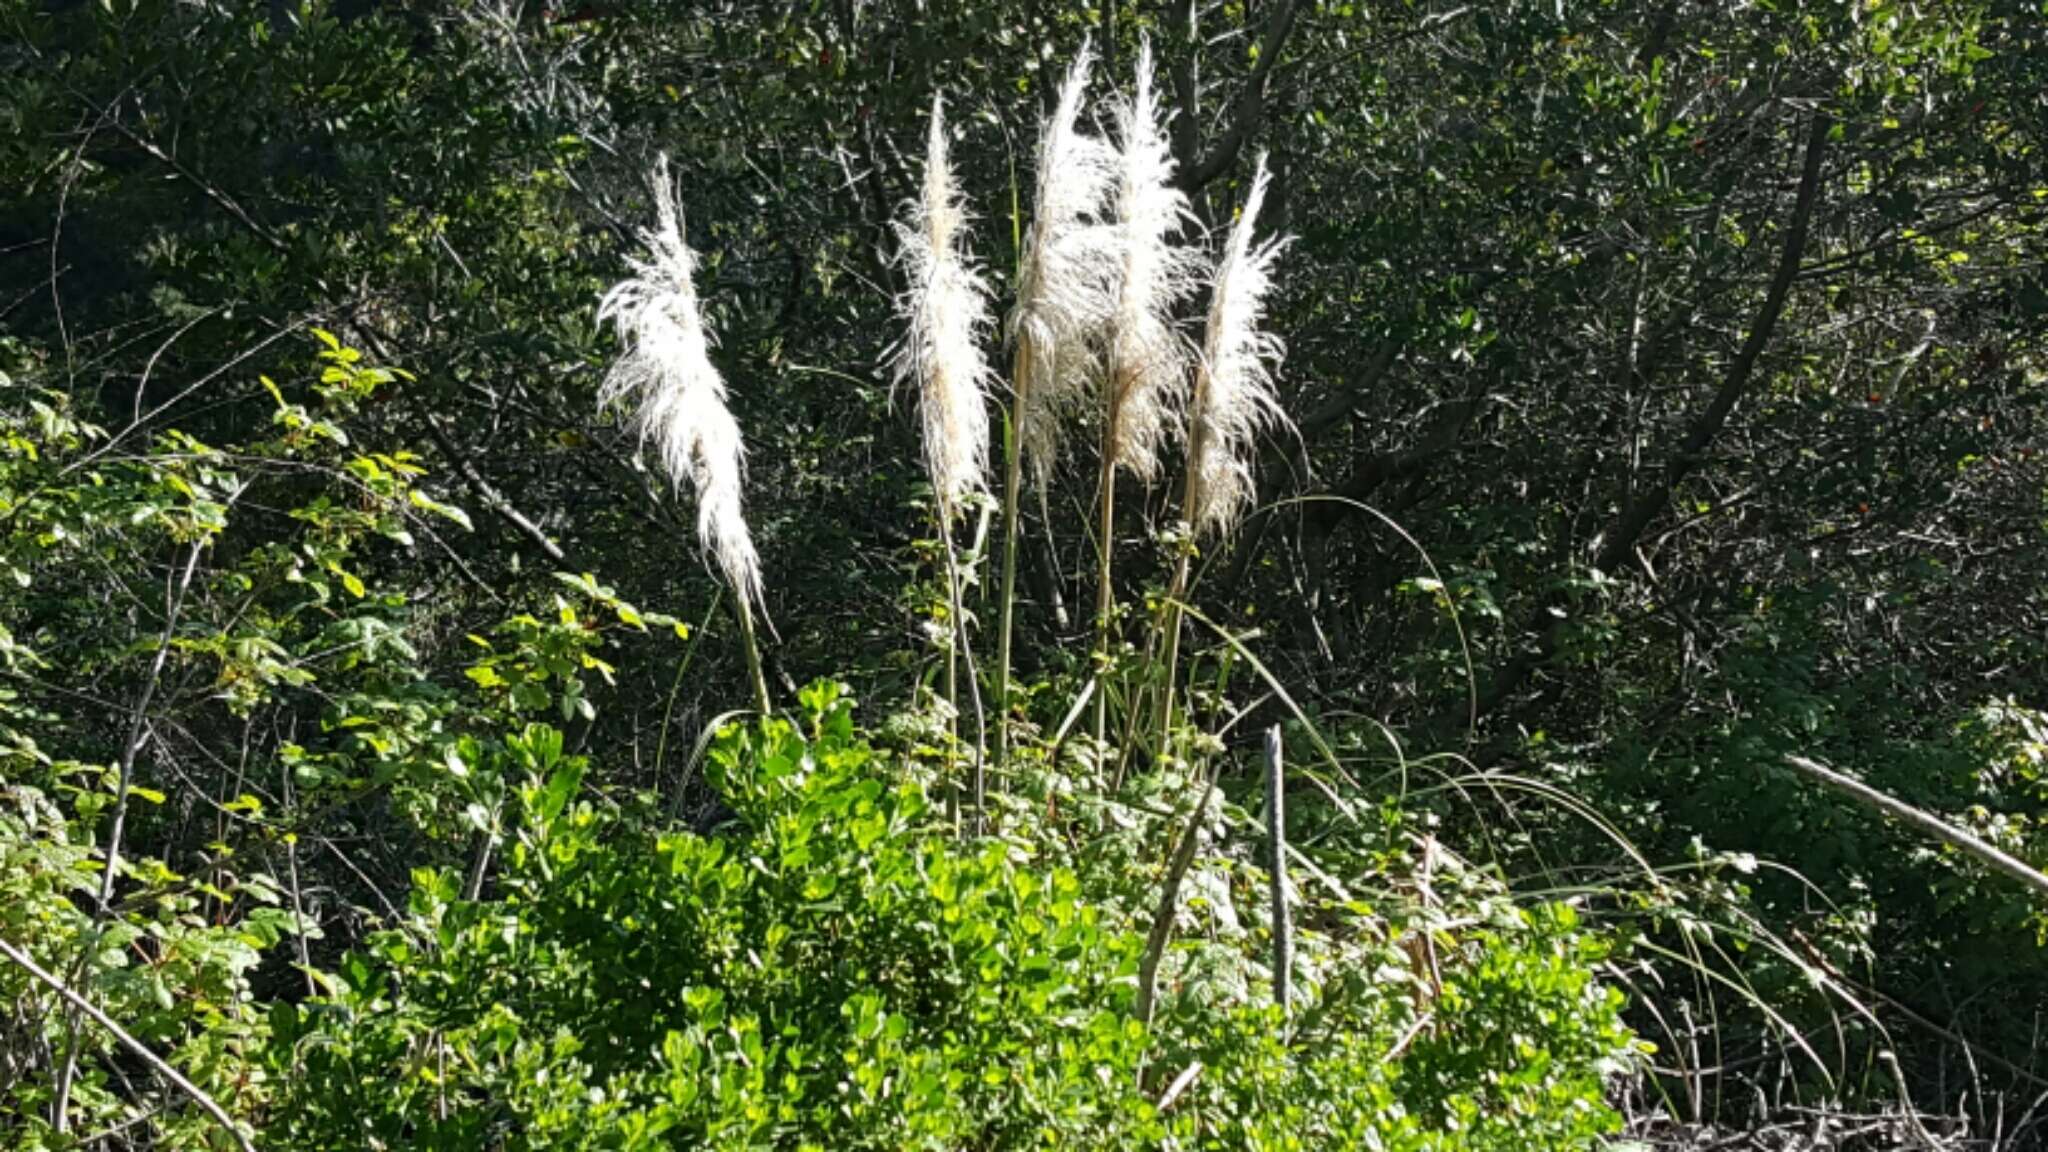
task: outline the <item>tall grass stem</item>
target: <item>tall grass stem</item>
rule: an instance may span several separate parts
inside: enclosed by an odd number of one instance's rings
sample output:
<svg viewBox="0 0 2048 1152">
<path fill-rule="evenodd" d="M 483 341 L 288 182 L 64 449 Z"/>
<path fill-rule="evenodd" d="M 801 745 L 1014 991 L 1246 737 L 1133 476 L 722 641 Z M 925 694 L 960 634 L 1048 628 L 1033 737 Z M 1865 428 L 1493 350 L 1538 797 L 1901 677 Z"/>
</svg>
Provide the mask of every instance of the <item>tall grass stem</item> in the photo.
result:
<svg viewBox="0 0 2048 1152">
<path fill-rule="evenodd" d="M 1017 342 L 1013 365 L 1013 395 L 1011 416 L 1005 431 L 1005 477 L 1003 501 L 1003 540 L 995 705 L 997 713 L 996 758 L 999 765 L 1008 768 L 1011 744 L 1012 645 L 1019 536 L 1019 518 L 1023 484 L 1021 432 L 1025 411 L 1025 392 L 1031 371 L 1031 343 L 1021 340 Z"/>
<path fill-rule="evenodd" d="M 772 703 L 768 690 L 754 622 L 752 605 L 743 593 L 734 598 L 734 613 L 740 632 L 744 658 L 756 709 L 764 716 L 772 713 Z"/>
</svg>

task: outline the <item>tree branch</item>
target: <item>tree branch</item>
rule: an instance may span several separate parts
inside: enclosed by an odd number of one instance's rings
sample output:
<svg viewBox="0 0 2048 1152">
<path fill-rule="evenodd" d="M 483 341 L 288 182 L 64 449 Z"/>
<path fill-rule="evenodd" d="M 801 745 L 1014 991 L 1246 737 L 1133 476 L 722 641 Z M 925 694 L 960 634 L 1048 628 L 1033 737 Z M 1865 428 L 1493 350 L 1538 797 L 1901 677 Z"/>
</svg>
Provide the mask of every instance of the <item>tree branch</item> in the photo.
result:
<svg viewBox="0 0 2048 1152">
<path fill-rule="evenodd" d="M 474 492 L 494 513 L 532 541 L 554 562 L 564 564 L 568 563 L 564 550 L 531 519 L 514 506 L 484 477 L 466 452 L 460 448 L 440 425 L 431 413 L 421 412 L 422 420 L 430 436 Z"/>
<path fill-rule="evenodd" d="M 1268 16 L 1257 59 L 1243 89 L 1233 104 L 1228 127 L 1209 153 L 1198 161 L 1181 169 L 1178 182 L 1184 191 L 1197 191 L 1218 177 L 1234 163 L 1245 144 L 1257 130 L 1263 117 L 1266 94 L 1271 75 L 1293 26 L 1296 13 L 1296 0 L 1276 0 Z"/>
<path fill-rule="evenodd" d="M 1783 758 L 1784 763 L 1813 779 L 1960 851 L 2022 883 L 2041 895 L 2048 896 L 2048 875 L 1965 830 L 1806 757 L 1788 753 Z"/>
<path fill-rule="evenodd" d="M 166 583 L 164 627 L 134 708 L 118 765 L 116 789 L 104 863 L 92 918 L 95 933 L 111 911 L 114 888 L 120 871 L 120 853 L 136 761 L 148 733 L 148 711 L 162 681 L 168 655 L 175 641 L 180 614 L 201 558 L 212 537 L 205 535 L 191 544 L 186 561 L 174 582 Z M 66 1013 L 67 1030 L 72 1032 L 54 1085 L 53 1125 L 60 1133 L 66 1130 L 68 1108 L 79 1045 L 76 1013 Z M 226 507 L 231 508 L 243 492 L 239 487 L 227 496 Z"/>
<path fill-rule="evenodd" d="M 0 937 L 0 953 L 103 1027 L 173 1085 L 190 1097 L 230 1135 L 244 1152 L 255 1152 L 255 1146 L 224 1109 L 205 1092 L 119 1025 L 98 1008 L 39 965 L 23 951 Z"/>
<path fill-rule="evenodd" d="M 1199 46 L 1198 27 L 1198 8 L 1196 0 L 1177 0 L 1172 15 L 1170 33 L 1177 42 L 1179 53 L 1169 69 L 1177 107 L 1171 127 L 1175 159 L 1181 168 L 1197 165 L 1199 146 L 1199 84 L 1197 70 Z"/>
<path fill-rule="evenodd" d="M 1312 443 L 1332 427 L 1349 418 L 1358 408 L 1361 401 L 1385 375 L 1403 348 L 1405 341 L 1390 333 L 1380 339 L 1363 369 L 1341 384 L 1339 393 L 1297 421 L 1297 429 L 1303 441 Z"/>
<path fill-rule="evenodd" d="M 1798 275 L 1814 209 L 1818 200 L 1826 146 L 1834 121 L 1825 112 L 1816 112 L 1809 130 L 1795 204 L 1772 280 L 1748 334 L 1709 406 L 1693 422 L 1660 475 L 1637 495 L 1603 543 L 1593 562 L 1601 572 L 1613 573 L 1629 563 L 1646 528 L 1665 509 L 1675 488 L 1703 462 L 1705 453 L 1751 386 L 1756 364 L 1773 336 L 1790 291 Z M 1554 624 L 1543 633 L 1535 650 L 1523 652 L 1509 661 L 1481 699 L 1480 713 L 1491 712 L 1554 655 L 1561 640 L 1561 627 Z"/>
<path fill-rule="evenodd" d="M 1701 463 L 1705 452 L 1749 388 L 1756 363 L 1771 339 L 1800 266 L 1819 187 L 1828 135 L 1834 122 L 1826 113 L 1816 113 L 1810 128 L 1797 198 L 1777 267 L 1761 308 L 1723 383 L 1707 409 L 1695 421 L 1667 465 L 1660 481 L 1647 487 L 1628 508 L 1616 530 L 1603 545 L 1595 564 L 1603 571 L 1613 571 L 1624 562 L 1651 521 L 1664 509 L 1675 487 Z"/>
<path fill-rule="evenodd" d="M 1158 969 L 1171 936 L 1177 914 L 1180 889 L 1195 854 L 1199 839 L 1202 821 L 1216 786 L 1216 774 L 1211 774 L 1176 843 L 1162 885 L 1160 899 L 1141 960 L 1134 1011 L 1136 1018 L 1144 1025 L 1150 1026 L 1154 1007 Z"/>
</svg>

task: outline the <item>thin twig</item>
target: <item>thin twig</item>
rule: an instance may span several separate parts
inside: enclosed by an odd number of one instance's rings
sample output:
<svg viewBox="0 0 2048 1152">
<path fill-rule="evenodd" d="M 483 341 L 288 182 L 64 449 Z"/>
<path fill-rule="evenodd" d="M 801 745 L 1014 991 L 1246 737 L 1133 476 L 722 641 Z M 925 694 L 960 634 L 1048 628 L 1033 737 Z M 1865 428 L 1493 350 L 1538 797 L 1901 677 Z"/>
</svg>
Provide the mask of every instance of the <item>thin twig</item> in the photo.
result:
<svg viewBox="0 0 2048 1152">
<path fill-rule="evenodd" d="M 186 562 L 175 582 L 166 592 L 164 627 L 140 694 L 134 705 L 129 730 L 118 765 L 112 820 L 105 851 L 105 859 L 93 917 L 95 929 L 108 916 L 119 871 L 121 843 L 136 759 L 149 733 L 148 714 L 176 635 L 178 618 L 200 558 L 211 537 L 204 537 L 192 543 Z M 52 1116 L 53 1127 L 61 1133 L 67 1129 L 68 1107 L 78 1049 L 76 1014 L 67 1014 L 67 1031 L 72 1032 L 65 1057 L 58 1070 Z M 230 507 L 240 495 L 239 488 L 225 501 Z"/>
<path fill-rule="evenodd" d="M 1179 891 L 1195 853 L 1203 817 L 1215 788 L 1216 776 L 1211 774 L 1200 798 L 1191 811 L 1171 860 L 1140 966 L 1135 1014 L 1141 1023 L 1149 1025 L 1153 1016 L 1158 969 L 1171 934 L 1178 906 Z"/>
<path fill-rule="evenodd" d="M 159 685 L 169 652 L 175 639 L 178 619 L 198 563 L 211 537 L 204 537 L 192 543 L 176 584 L 167 594 L 165 624 L 139 697 L 134 707 L 128 736 L 119 763 L 112 824 L 106 849 L 106 861 L 97 898 L 98 910 L 103 916 L 110 904 L 119 869 L 121 843 L 135 762 L 147 736 L 148 710 Z"/>
<path fill-rule="evenodd" d="M 496 835 L 492 828 L 479 828 L 480 843 L 464 888 L 464 901 L 473 904 L 480 901 L 484 883 L 487 877 Z M 494 811 L 491 815 L 493 826 L 498 818 Z"/>
<path fill-rule="evenodd" d="M 289 335 L 310 324 L 319 314 L 309 314 L 284 326 L 239 352 L 227 361 L 205 374 L 112 435 L 96 449 L 81 456 L 61 469 L 56 477 L 60 480 L 106 456 L 139 429 L 205 386 Z"/>
<path fill-rule="evenodd" d="M 421 410 L 421 420 L 430 437 L 454 465 L 458 473 L 488 508 L 530 540 L 551 560 L 559 564 L 570 563 L 566 553 L 537 523 L 514 506 L 480 471 L 469 454 L 461 449 L 440 425 L 432 413 Z"/>
</svg>

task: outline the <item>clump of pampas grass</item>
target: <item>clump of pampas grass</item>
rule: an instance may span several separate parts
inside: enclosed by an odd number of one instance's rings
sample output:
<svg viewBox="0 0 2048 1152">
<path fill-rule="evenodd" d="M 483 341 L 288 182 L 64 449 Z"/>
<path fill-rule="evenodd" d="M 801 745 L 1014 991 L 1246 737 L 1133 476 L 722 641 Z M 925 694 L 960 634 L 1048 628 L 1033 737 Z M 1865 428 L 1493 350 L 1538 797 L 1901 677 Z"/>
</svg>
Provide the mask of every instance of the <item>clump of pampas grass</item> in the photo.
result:
<svg viewBox="0 0 2048 1152">
<path fill-rule="evenodd" d="M 1094 55 L 1085 41 L 1068 69 L 1053 113 L 1041 124 L 1037 149 L 1032 221 L 1024 243 L 1016 299 L 1006 324 L 1014 350 L 1010 427 L 1006 455 L 1003 568 L 998 647 L 998 756 L 1007 756 L 1012 632 L 1023 465 L 1028 459 L 1036 485 L 1043 494 L 1059 456 L 1066 422 L 1085 406 L 1102 371 L 1098 336 L 1115 308 L 1116 260 L 1113 228 L 1103 217 L 1116 177 L 1115 153 L 1104 141 L 1082 129 L 1081 112 Z"/>
<path fill-rule="evenodd" d="M 952 533 L 954 522 L 969 495 L 986 491 L 988 424 L 986 386 L 990 373 L 979 342 L 990 324 L 987 286 L 964 254 L 965 207 L 951 169 L 942 100 L 934 97 L 921 195 L 909 205 L 908 220 L 897 223 L 898 257 L 909 283 L 895 304 L 907 331 L 892 360 L 895 382 L 914 384 L 919 394 L 926 465 L 935 493 L 944 555 L 952 642 L 946 653 L 946 688 L 953 734 L 957 737 L 959 653 L 969 652 L 968 680 L 978 725 L 971 793 L 977 829 L 985 806 L 981 699 L 969 648 Z"/>
<path fill-rule="evenodd" d="M 1274 390 L 1274 370 L 1284 351 L 1281 340 L 1263 328 L 1274 266 L 1288 242 L 1283 238 L 1254 243 L 1254 228 L 1270 181 L 1264 155 L 1257 162 L 1251 188 L 1213 271 L 1206 330 L 1191 404 L 1183 514 L 1195 539 L 1225 537 L 1238 525 L 1254 496 L 1255 439 L 1261 433 L 1293 427 Z M 1174 682 L 1185 598 L 1190 580 L 1191 552 L 1182 550 L 1168 593 L 1164 622 L 1166 687 L 1159 703 L 1158 732 L 1163 743 L 1170 731 L 1174 704 Z"/>
<path fill-rule="evenodd" d="M 655 226 L 639 233 L 648 256 L 626 258 L 632 274 L 609 290 L 601 300 L 597 320 L 615 324 L 623 350 L 603 380 L 599 396 L 600 408 L 625 410 L 644 447 L 652 444 L 660 465 L 678 488 L 687 477 L 696 497 L 699 541 L 733 590 L 757 702 L 764 712 L 769 706 L 753 628 L 753 613 L 765 603 L 760 563 L 743 510 L 744 448 L 739 426 L 729 410 L 726 386 L 709 356 L 710 336 L 704 324 L 694 278 L 699 257 L 684 240 L 679 199 L 664 155 L 658 158 L 649 177 L 656 210 Z"/>
</svg>

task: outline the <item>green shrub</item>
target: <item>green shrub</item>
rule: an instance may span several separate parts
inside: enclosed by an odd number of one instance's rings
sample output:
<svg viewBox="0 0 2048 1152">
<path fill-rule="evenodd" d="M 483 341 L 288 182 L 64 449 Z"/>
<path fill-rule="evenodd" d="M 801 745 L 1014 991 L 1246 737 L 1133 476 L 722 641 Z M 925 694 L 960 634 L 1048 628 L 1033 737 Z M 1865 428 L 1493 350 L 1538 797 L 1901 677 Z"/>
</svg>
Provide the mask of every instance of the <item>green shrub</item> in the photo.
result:
<svg viewBox="0 0 2048 1152">
<path fill-rule="evenodd" d="M 450 873 L 418 875 L 406 927 L 378 935 L 306 1004 L 274 1006 L 269 1075 L 284 1088 L 266 1127 L 275 1146 L 487 1148 L 1020 1148 L 1082 1145 L 1242 1148 L 1559 1148 L 1587 1146 L 1615 1124 L 1602 1093 L 1632 1047 L 1616 1016 L 1620 997 L 1591 979 L 1599 949 L 1563 907 L 1526 911 L 1485 899 L 1440 926 L 1441 990 L 1426 990 L 1377 916 L 1348 924 L 1291 1035 L 1262 990 L 1195 996 L 1190 965 L 1148 1034 L 1130 1012 L 1150 893 L 1085 886 L 1041 827 L 976 844 L 959 841 L 916 777 L 860 736 L 842 688 L 820 683 L 804 693 L 806 732 L 781 719 L 728 728 L 709 750 L 707 769 L 732 817 L 710 834 L 671 830 L 645 805 L 614 808 L 577 794 L 583 765 L 544 727 L 519 736 L 532 770 L 518 791 L 516 829 L 494 899 L 465 903 Z M 1199 1064 L 1169 1109 L 1157 1107 L 1170 1082 Z"/>
<path fill-rule="evenodd" d="M 80 977 L 90 1000 L 146 1045 L 175 1052 L 177 1068 L 202 1089 L 254 1116 L 270 1096 L 257 1059 L 267 1032 L 252 995 L 251 978 L 266 949 L 276 948 L 297 923 L 273 877 L 231 865 L 200 875 L 179 875 L 157 859 L 124 858 L 127 885 L 104 919 L 91 913 L 105 862 L 90 832 L 111 798 L 112 773 L 101 767 L 48 762 L 28 743 L 0 760 L 0 938 L 28 945 L 64 977 Z M 73 1138 L 114 1129 L 129 1115 L 136 1082 L 148 1076 L 104 1033 L 15 966 L 0 961 L 0 1002 L 13 1010 L 0 1029 L 0 1134 L 7 1148 L 24 1152 L 76 1147 Z M 220 1138 L 213 1121 L 181 1094 L 160 1096 L 153 1119 L 160 1148 L 209 1148 Z M 48 1069 L 72 1053 L 77 1071 L 66 1103 L 71 1133 L 60 1137 L 50 1129 L 55 1086 Z M 43 1056 L 45 1074 L 19 1074 Z"/>
</svg>

